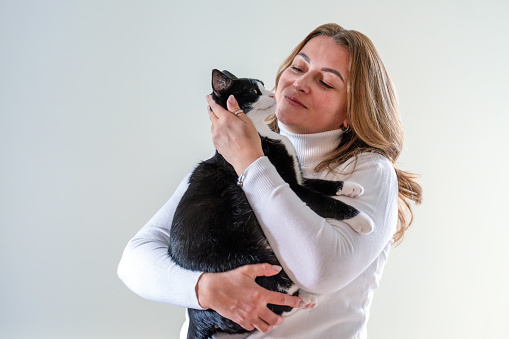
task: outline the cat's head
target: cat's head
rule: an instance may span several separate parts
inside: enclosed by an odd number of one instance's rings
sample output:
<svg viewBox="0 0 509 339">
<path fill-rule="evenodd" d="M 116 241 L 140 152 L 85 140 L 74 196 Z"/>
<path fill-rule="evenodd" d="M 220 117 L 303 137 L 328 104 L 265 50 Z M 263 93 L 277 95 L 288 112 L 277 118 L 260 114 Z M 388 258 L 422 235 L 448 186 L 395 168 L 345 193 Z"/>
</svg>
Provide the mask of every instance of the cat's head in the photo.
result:
<svg viewBox="0 0 509 339">
<path fill-rule="evenodd" d="M 242 78 L 238 78 L 226 70 L 221 72 L 215 68 L 212 72 L 212 89 L 213 87 L 212 97 L 218 104 L 227 109 L 226 103 L 229 96 L 233 94 L 240 107 L 249 116 L 249 111 L 257 111 L 267 115 L 273 113 L 276 107 L 276 102 L 274 93 L 264 88 L 264 83 L 256 79 Z"/>
</svg>

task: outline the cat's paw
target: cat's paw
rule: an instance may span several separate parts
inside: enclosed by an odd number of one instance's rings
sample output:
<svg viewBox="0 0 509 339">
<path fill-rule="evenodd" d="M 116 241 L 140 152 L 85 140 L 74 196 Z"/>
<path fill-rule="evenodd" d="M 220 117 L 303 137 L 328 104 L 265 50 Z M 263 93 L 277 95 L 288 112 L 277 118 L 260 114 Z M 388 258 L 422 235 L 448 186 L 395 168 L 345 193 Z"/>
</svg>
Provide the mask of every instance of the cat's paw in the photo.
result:
<svg viewBox="0 0 509 339">
<path fill-rule="evenodd" d="M 293 314 L 298 311 L 301 310 L 309 310 L 315 308 L 318 304 L 318 298 L 314 295 L 304 291 L 300 290 L 299 291 L 298 296 L 303 302 L 303 306 L 302 306 L 298 308 L 294 308 L 290 311 L 289 312 L 285 312 L 284 315 L 286 317 Z"/>
<path fill-rule="evenodd" d="M 315 308 L 318 304 L 318 298 L 314 295 L 304 291 L 300 290 L 298 295 L 301 300 L 303 301 L 304 305 L 305 306 L 299 308 L 303 309 L 311 309 Z"/>
<path fill-rule="evenodd" d="M 374 229 L 374 224 L 371 218 L 363 212 L 361 211 L 358 215 L 350 219 L 342 220 L 346 223 L 353 229 L 357 232 L 363 234 L 367 234 L 371 233 Z"/>
<path fill-rule="evenodd" d="M 364 190 L 362 186 L 356 183 L 349 181 L 344 181 L 343 186 L 340 190 L 337 191 L 336 195 L 343 195 L 354 198 L 360 196 L 364 193 Z"/>
</svg>

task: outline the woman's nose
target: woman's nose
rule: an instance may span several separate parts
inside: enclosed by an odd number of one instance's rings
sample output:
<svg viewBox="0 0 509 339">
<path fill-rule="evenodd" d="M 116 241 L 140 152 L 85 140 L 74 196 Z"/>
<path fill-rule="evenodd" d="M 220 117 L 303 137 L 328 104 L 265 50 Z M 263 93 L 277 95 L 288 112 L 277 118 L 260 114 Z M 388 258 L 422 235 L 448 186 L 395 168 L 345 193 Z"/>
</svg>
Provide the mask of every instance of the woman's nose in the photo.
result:
<svg viewBox="0 0 509 339">
<path fill-rule="evenodd" d="M 309 86 L 308 81 L 306 76 L 302 76 L 297 79 L 295 79 L 293 83 L 293 87 L 298 91 L 306 93 L 310 92 L 309 91 Z"/>
</svg>

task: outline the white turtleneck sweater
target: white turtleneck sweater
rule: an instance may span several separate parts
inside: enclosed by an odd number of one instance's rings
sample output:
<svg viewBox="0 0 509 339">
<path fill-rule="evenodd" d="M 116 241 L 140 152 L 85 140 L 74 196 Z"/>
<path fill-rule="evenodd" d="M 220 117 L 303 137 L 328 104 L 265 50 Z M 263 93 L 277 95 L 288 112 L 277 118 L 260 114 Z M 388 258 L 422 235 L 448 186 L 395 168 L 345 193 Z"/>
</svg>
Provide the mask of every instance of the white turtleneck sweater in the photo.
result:
<svg viewBox="0 0 509 339">
<path fill-rule="evenodd" d="M 350 180 L 364 186 L 364 194 L 358 198 L 336 197 L 364 212 L 373 220 L 375 227 L 371 234 L 359 234 L 343 222 L 318 216 L 302 202 L 282 179 L 266 157 L 260 158 L 249 166 L 243 174 L 243 189 L 274 251 L 288 275 L 302 289 L 317 295 L 319 305 L 313 310 L 299 310 L 286 317 L 284 323 L 268 333 L 255 332 L 248 338 L 337 338 L 348 339 L 367 337 L 366 325 L 373 294 L 379 283 L 396 228 L 398 208 L 398 186 L 395 172 L 390 161 L 378 154 L 366 153 L 359 156 L 354 172 L 349 175 L 340 174 L 351 172 L 353 161 L 349 161 L 334 171 L 314 172 L 315 166 L 338 145 L 342 132 L 338 130 L 314 134 L 298 135 L 281 129 L 281 133 L 290 139 L 295 148 L 305 177 L 332 180 Z M 132 291 L 147 299 L 174 304 L 184 307 L 200 309 L 195 292 L 196 283 L 202 273 L 184 270 L 171 261 L 167 253 L 171 222 L 176 207 L 187 187 L 187 176 L 170 199 L 127 245 L 118 268 L 118 275 Z M 218 335 L 217 338 L 245 338 L 247 335 L 238 336 Z M 185 338 L 187 327 L 185 322 L 180 338 Z"/>
</svg>

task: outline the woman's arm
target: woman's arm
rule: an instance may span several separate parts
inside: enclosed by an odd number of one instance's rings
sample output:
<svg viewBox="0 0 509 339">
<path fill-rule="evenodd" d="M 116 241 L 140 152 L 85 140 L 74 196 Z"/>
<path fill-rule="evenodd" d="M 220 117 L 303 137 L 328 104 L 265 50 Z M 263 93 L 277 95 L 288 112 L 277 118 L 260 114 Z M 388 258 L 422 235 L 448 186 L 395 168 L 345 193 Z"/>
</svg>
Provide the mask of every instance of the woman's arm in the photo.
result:
<svg viewBox="0 0 509 339">
<path fill-rule="evenodd" d="M 206 273 L 189 271 L 182 268 L 172 261 L 168 254 L 168 249 L 170 230 L 174 213 L 180 200 L 188 187 L 188 177 L 186 177 L 169 200 L 156 214 L 135 236 L 126 247 L 118 267 L 118 274 L 121 280 L 135 293 L 147 299 L 197 309 L 211 308 L 227 318 L 235 321 L 248 330 L 257 329 L 264 333 L 270 331 L 272 327 L 283 323 L 283 317 L 276 315 L 266 307 L 268 303 L 294 307 L 305 307 L 299 298 L 267 290 L 256 284 L 254 279 L 258 276 L 270 276 L 278 273 L 280 269 L 269 264 L 247 265 L 231 271 L 222 273 Z"/>
<path fill-rule="evenodd" d="M 118 274 L 121 280 L 135 293 L 144 298 L 155 301 L 168 303 L 184 307 L 201 309 L 196 296 L 195 287 L 202 272 L 196 272 L 185 270 L 172 261 L 168 254 L 168 249 L 170 229 L 174 213 L 178 204 L 188 185 L 188 176 L 181 183 L 171 198 L 129 242 L 124 251 L 118 267 Z"/>
<path fill-rule="evenodd" d="M 366 193 L 359 197 L 351 198 L 342 196 L 337 198 L 363 211 L 373 220 L 375 227 L 373 232 L 366 235 L 355 232 L 344 222 L 322 218 L 305 205 L 282 179 L 266 157 L 259 159 L 250 165 L 244 173 L 243 188 L 250 203 L 274 251 L 288 274 L 297 285 L 307 291 L 318 293 L 326 293 L 342 288 L 356 278 L 372 263 L 391 240 L 397 221 L 397 179 L 391 163 L 381 155 L 371 154 L 363 154 L 358 159 L 355 172 L 347 178 L 363 186 Z M 346 179 L 329 173 L 326 180 L 344 180 Z"/>
</svg>

